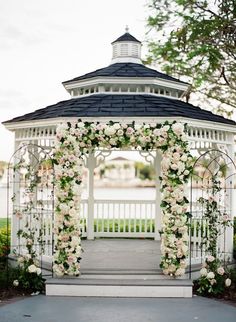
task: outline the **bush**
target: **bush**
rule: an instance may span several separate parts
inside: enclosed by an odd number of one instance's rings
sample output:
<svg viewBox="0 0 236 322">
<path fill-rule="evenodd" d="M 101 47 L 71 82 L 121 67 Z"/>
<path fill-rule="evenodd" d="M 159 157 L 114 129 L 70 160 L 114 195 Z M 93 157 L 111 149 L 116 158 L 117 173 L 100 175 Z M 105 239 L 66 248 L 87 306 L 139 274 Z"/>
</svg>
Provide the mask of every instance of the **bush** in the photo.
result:
<svg viewBox="0 0 236 322">
<path fill-rule="evenodd" d="M 11 267 L 10 264 L 8 268 L 6 264 L 7 263 L 0 263 L 0 290 L 11 288 L 13 285 L 13 281 L 18 279 L 19 275 L 19 270 L 18 266 L 17 268 Z"/>
<path fill-rule="evenodd" d="M 0 260 L 5 260 L 7 255 L 9 254 L 10 248 L 10 230 L 7 231 L 7 227 L 0 229 Z"/>
<path fill-rule="evenodd" d="M 230 287 L 232 283 L 231 276 L 232 273 L 225 268 L 222 267 L 220 260 L 211 255 L 210 255 L 206 258 L 206 262 L 203 265 L 202 269 L 200 271 L 201 277 L 196 281 L 197 291 L 200 295 L 222 295 L 225 291 L 226 289 Z"/>
</svg>

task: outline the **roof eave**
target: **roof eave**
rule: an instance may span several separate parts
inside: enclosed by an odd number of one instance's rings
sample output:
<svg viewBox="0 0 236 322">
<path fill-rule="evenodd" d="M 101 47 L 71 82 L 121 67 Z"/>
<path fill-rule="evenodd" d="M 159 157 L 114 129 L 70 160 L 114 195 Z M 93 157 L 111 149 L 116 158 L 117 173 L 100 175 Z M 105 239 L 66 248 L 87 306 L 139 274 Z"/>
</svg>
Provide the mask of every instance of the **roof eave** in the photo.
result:
<svg viewBox="0 0 236 322">
<path fill-rule="evenodd" d="M 179 81 L 167 80 L 162 78 L 154 77 L 123 77 L 117 76 L 113 77 L 98 76 L 85 79 L 78 80 L 72 81 L 74 80 L 62 82 L 62 84 L 66 90 L 71 89 L 78 85 L 79 86 L 84 86 L 96 84 L 100 83 L 115 82 L 125 82 L 134 84 L 138 81 L 143 84 L 147 84 L 146 80 L 150 81 L 153 81 L 153 83 L 160 83 L 156 85 L 168 86 L 166 85 L 173 85 L 169 87 L 171 87 L 185 91 L 189 88 L 189 84 Z"/>
<path fill-rule="evenodd" d="M 75 121 L 81 119 L 84 121 L 93 122 L 97 121 L 106 123 L 112 119 L 114 121 L 121 121 L 125 120 L 129 122 L 135 121 L 140 122 L 156 122 L 160 123 L 166 121 L 167 119 L 170 121 L 174 121 L 174 120 L 183 122 L 188 124 L 189 126 L 207 129 L 212 129 L 234 133 L 236 133 L 236 124 L 234 125 L 217 122 L 202 120 L 197 120 L 180 116 L 176 117 L 159 117 L 147 116 L 140 118 L 140 116 L 134 116 L 136 117 L 128 116 L 109 116 L 103 117 L 96 116 L 92 117 L 63 117 L 53 118 L 38 120 L 25 121 L 11 122 L 4 122 L 2 123 L 8 130 L 13 131 L 20 129 L 27 128 L 37 127 L 56 126 L 62 122 Z"/>
</svg>

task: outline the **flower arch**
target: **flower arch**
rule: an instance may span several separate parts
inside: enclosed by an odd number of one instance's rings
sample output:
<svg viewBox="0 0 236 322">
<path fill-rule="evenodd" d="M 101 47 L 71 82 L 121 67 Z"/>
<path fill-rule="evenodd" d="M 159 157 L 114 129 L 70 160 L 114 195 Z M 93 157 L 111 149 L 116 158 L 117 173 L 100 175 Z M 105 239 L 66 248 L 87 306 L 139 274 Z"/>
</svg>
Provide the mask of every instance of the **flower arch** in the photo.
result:
<svg viewBox="0 0 236 322">
<path fill-rule="evenodd" d="M 53 270 L 57 276 L 70 275 L 78 276 L 80 272 L 81 249 L 80 228 L 80 207 L 83 161 L 83 156 L 97 148 L 111 149 L 116 148 L 128 148 L 146 150 L 160 150 L 162 155 L 161 168 L 162 215 L 161 248 L 162 257 L 160 265 L 166 275 L 180 276 L 184 274 L 186 266 L 186 260 L 188 249 L 188 237 L 187 214 L 188 201 L 184 193 L 184 185 L 188 180 L 191 170 L 192 159 L 188 145 L 185 125 L 176 122 L 159 124 L 138 124 L 134 122 L 130 124 L 115 122 L 104 123 L 84 122 L 80 121 L 60 124 L 57 128 L 55 151 L 56 202 L 55 213 L 55 231 L 56 238 Z"/>
</svg>

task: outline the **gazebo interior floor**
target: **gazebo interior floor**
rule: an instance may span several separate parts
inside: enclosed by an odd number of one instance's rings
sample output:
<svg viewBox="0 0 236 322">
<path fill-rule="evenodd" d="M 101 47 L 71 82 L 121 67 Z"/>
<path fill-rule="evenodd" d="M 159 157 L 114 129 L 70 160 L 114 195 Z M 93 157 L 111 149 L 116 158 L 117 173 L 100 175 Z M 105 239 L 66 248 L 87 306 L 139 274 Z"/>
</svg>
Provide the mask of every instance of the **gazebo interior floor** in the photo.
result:
<svg viewBox="0 0 236 322">
<path fill-rule="evenodd" d="M 93 272 L 116 273 L 125 273 L 137 272 L 144 273 L 148 272 L 152 273 L 160 271 L 159 265 L 160 263 L 160 242 L 150 239 L 140 239 L 106 238 L 99 238 L 94 240 L 82 240 L 82 247 L 84 251 L 82 254 L 81 267 L 81 273 Z"/>
</svg>

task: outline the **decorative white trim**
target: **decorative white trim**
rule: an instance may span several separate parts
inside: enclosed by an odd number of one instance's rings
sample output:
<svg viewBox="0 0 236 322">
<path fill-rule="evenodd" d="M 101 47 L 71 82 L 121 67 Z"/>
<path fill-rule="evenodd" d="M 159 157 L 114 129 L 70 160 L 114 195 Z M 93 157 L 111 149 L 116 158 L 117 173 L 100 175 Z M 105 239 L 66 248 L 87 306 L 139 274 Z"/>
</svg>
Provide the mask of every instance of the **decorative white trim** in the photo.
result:
<svg viewBox="0 0 236 322">
<path fill-rule="evenodd" d="M 71 97 L 71 99 L 76 99 L 84 97 L 88 97 L 94 95 L 102 94 L 117 95 L 149 95 L 157 97 L 163 97 L 178 100 L 180 100 L 181 99 L 173 96 L 159 94 L 147 92 L 131 92 L 133 91 L 127 92 L 122 92 L 104 91 L 100 91 L 102 92 L 97 92 L 93 93 L 80 95 Z"/>
<path fill-rule="evenodd" d="M 175 121 L 180 121 L 184 123 L 187 123 L 189 127 L 193 127 L 207 130 L 208 129 L 223 131 L 232 133 L 236 133 L 236 125 L 223 124 L 216 122 L 200 120 L 194 120 L 189 118 L 177 117 L 141 117 L 139 116 L 135 117 L 129 116 L 131 117 L 118 116 L 116 117 L 112 116 L 112 120 L 115 122 L 126 122 L 130 123 L 134 121 L 138 123 L 162 123 L 167 120 L 172 121 L 177 120 Z M 103 117 L 81 117 L 62 117 L 39 120 L 25 121 L 11 123 L 7 123 L 3 124 L 8 130 L 13 131 L 20 129 L 36 127 L 41 127 L 50 126 L 50 128 L 54 127 L 63 122 L 76 121 L 80 118 L 84 121 L 92 122 L 96 122 L 98 121 L 102 123 L 106 123 L 111 120 L 111 116 Z"/>
<path fill-rule="evenodd" d="M 118 57 L 114 58 L 111 60 L 111 64 L 120 63 L 131 63 L 142 64 L 142 62 L 140 58 L 136 58 L 127 56 L 128 57 Z"/>
<path fill-rule="evenodd" d="M 83 87 L 102 84 L 109 84 L 120 85 L 124 84 L 129 85 L 157 85 L 170 88 L 173 89 L 179 90 L 183 90 L 184 91 L 188 89 L 189 85 L 174 81 L 161 79 L 162 78 L 144 77 L 134 77 L 136 78 L 128 77 L 100 77 L 96 76 L 98 77 L 93 77 L 89 79 L 85 79 L 74 81 L 72 81 L 68 83 L 62 83 L 66 90 L 75 89 L 73 88 L 79 87 Z"/>
</svg>

